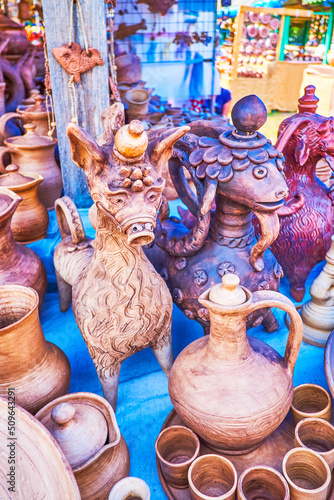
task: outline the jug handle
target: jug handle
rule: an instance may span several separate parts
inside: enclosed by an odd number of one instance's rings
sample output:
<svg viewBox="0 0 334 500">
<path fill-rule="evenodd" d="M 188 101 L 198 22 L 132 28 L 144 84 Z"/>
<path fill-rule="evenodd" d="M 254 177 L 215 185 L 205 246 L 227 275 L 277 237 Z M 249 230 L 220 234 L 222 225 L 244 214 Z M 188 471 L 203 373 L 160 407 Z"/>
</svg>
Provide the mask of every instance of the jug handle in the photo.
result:
<svg viewBox="0 0 334 500">
<path fill-rule="evenodd" d="M 3 161 L 5 153 L 14 153 L 16 150 L 13 148 L 9 148 L 4 146 L 0 146 L 0 174 L 5 174 L 7 173 L 5 169 L 4 160 Z"/>
<path fill-rule="evenodd" d="M 19 118 L 21 121 L 22 124 L 22 117 L 20 114 L 13 112 L 8 112 L 10 113 L 6 113 L 0 117 L 0 134 L 4 139 L 8 138 L 8 134 L 6 132 L 6 125 L 8 121 L 14 118 Z M 22 132 L 25 129 L 22 129 L 22 125 L 20 126 Z"/>
<path fill-rule="evenodd" d="M 292 376 L 297 359 L 303 335 L 303 324 L 300 316 L 290 299 L 279 293 L 274 291 L 263 290 L 261 291 L 257 291 L 253 293 L 253 303 L 251 306 L 251 310 L 247 313 L 263 308 L 271 308 L 275 307 L 284 310 L 290 315 L 291 321 L 290 329 L 285 351 L 284 359 L 288 370 Z"/>
</svg>

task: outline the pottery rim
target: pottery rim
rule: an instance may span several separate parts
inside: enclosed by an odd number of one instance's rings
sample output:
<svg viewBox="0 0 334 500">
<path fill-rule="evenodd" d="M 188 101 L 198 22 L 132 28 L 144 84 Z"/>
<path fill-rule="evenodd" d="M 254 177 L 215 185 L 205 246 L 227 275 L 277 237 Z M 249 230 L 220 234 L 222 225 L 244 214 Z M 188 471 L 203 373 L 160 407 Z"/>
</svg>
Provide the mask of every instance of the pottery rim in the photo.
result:
<svg viewBox="0 0 334 500">
<path fill-rule="evenodd" d="M 326 451 L 318 451 L 316 452 L 325 459 L 334 453 L 334 429 L 333 425 L 329 422 L 323 419 L 311 417 L 310 418 L 306 418 L 298 422 L 295 428 L 295 442 L 297 442 L 299 447 L 313 450 L 303 442 L 299 435 L 299 428 L 308 423 L 315 422 L 323 426 L 327 427 L 329 431 L 333 433 L 333 444 L 332 448 Z"/>
<path fill-rule="evenodd" d="M 181 466 L 185 466 L 190 465 L 195 460 L 199 453 L 200 448 L 200 444 L 198 436 L 190 429 L 184 426 L 180 425 L 174 425 L 163 430 L 159 435 L 156 440 L 155 445 L 155 450 L 159 460 L 161 461 L 169 467 L 178 469 Z M 183 462 L 179 463 L 175 463 L 167 461 L 159 452 L 158 447 L 159 441 L 163 435 L 169 433 L 167 432 L 176 427 L 178 430 L 187 431 L 194 440 L 196 444 L 196 448 L 193 456 L 189 459 Z"/>
<path fill-rule="evenodd" d="M 309 383 L 305 383 L 295 387 L 293 393 L 293 400 L 296 393 L 305 389 L 317 390 L 325 395 L 327 400 L 327 405 L 319 411 L 313 412 L 306 412 L 299 409 L 294 405 L 292 400 L 291 407 L 292 413 L 295 413 L 298 417 L 303 416 L 303 419 L 311 417 L 314 418 L 323 418 L 322 415 L 327 413 L 331 411 L 332 401 L 331 403 L 331 398 L 327 390 L 321 386 L 316 384 Z"/>
<path fill-rule="evenodd" d="M 229 498 L 232 494 L 236 492 L 237 485 L 238 479 L 236 470 L 232 462 L 228 459 L 222 456 L 215 454 L 207 454 L 200 456 L 192 462 L 188 471 L 188 478 L 189 486 L 191 486 L 195 493 L 199 496 L 204 500 L 213 500 L 211 499 L 220 500 L 225 500 Z M 197 464 L 199 462 L 207 459 L 209 456 L 210 460 L 212 457 L 219 460 L 225 464 L 229 466 L 233 473 L 234 477 L 234 481 L 232 487 L 224 494 L 217 497 L 208 496 L 197 489 L 192 480 L 191 474 L 193 469 Z"/>
<path fill-rule="evenodd" d="M 26 320 L 30 316 L 33 314 L 38 307 L 39 303 L 39 297 L 37 292 L 33 288 L 20 285 L 0 285 L 0 301 L 1 299 L 2 292 L 4 292 L 4 296 L 10 298 L 17 303 L 17 299 L 15 295 L 15 291 L 20 293 L 22 297 L 25 293 L 25 297 L 31 299 L 31 304 L 28 304 L 29 310 L 22 316 L 17 320 L 12 322 L 4 327 L 0 328 L 0 335 L 12 329 Z"/>
<path fill-rule="evenodd" d="M 24 176 L 33 178 L 32 179 L 32 180 L 20 185 L 6 185 L 5 188 L 11 190 L 15 192 L 18 192 L 25 191 L 36 185 L 40 184 L 44 179 L 43 176 L 35 172 L 24 172 Z M 10 175 L 10 173 L 6 174 L 1 175 L 2 178 Z"/>
<path fill-rule="evenodd" d="M 280 480 L 283 485 L 285 489 L 285 493 L 284 500 L 289 500 L 290 498 L 289 486 L 286 480 L 282 474 L 277 470 L 275 468 L 263 465 L 256 465 L 258 466 L 253 466 L 246 469 L 240 476 L 238 482 L 238 500 L 247 500 L 246 496 L 242 489 L 244 480 L 247 475 L 251 472 L 259 470 L 263 470 L 267 471 L 271 474 L 275 475 Z"/>
<path fill-rule="evenodd" d="M 120 495 L 123 495 L 116 500 L 129 500 L 133 497 L 134 498 L 138 497 L 141 500 L 148 500 L 150 497 L 150 491 L 148 486 L 146 482 L 140 478 L 132 476 L 128 476 L 120 480 L 116 483 L 112 489 L 108 498 L 111 500 L 113 499 L 115 500 L 115 494 Z M 130 489 L 127 491 L 128 487 Z"/>
</svg>

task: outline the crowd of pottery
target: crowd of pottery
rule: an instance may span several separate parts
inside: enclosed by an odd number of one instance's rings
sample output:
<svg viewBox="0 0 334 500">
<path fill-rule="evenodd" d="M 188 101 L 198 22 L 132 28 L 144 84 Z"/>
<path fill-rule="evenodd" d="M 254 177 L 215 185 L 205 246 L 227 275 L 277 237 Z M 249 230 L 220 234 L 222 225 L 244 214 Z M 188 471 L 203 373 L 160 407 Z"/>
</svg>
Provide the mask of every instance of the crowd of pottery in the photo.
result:
<svg viewBox="0 0 334 500">
<path fill-rule="evenodd" d="M 173 407 L 155 443 L 159 478 L 168 499 L 321 500 L 332 498 L 331 472 L 334 465 L 334 433 L 331 396 L 324 388 L 310 383 L 293 388 L 293 374 L 302 340 L 325 348 L 325 366 L 329 387 L 334 394 L 334 249 L 331 171 L 334 165 L 334 120 L 318 115 L 314 87 L 307 87 L 299 103 L 299 113 L 282 122 L 275 147 L 258 130 L 266 121 L 266 108 L 256 96 L 243 97 L 232 109 L 233 125 L 201 119 L 182 126 L 168 126 L 149 132 L 137 118 L 125 124 L 124 104 L 116 103 L 103 113 L 104 132 L 96 141 L 73 122 L 67 128 L 73 162 L 84 170 L 93 202 L 89 217 L 96 231 L 95 239 L 87 238 L 78 208 L 62 191 L 61 171 L 54 157 L 57 140 L 48 135 L 48 119 L 45 101 L 35 92 L 30 103 L 0 117 L 0 254 L 0 421 L 7 426 L 7 397 L 14 386 L 17 407 L 18 439 L 23 453 L 20 474 L 24 481 L 25 498 L 36 498 L 43 489 L 50 499 L 119 500 L 150 499 L 149 487 L 138 478 L 129 478 L 130 456 L 115 417 L 121 363 L 133 354 L 149 346 L 169 380 L 169 392 Z M 53 254 L 61 312 L 72 306 L 74 315 L 95 366 L 104 397 L 89 393 L 69 393 L 71 363 L 59 347 L 45 340 L 39 317 L 47 286 L 46 270 L 38 254 L 24 245 L 46 237 L 50 210 L 55 209 L 61 240 Z M 174 362 L 171 333 L 173 300 L 188 318 L 201 323 L 205 335 L 187 346 Z M 285 310 L 289 333 L 283 358 L 266 343 L 247 334 L 247 329 L 262 324 L 269 333 L 279 328 L 272 308 Z M 326 258 L 325 266 L 310 288 L 311 298 L 298 312 L 291 300 L 277 291 L 284 272 L 289 282 L 292 298 L 302 301 L 307 277 L 312 268 Z M 168 165 L 174 189 L 189 210 L 180 209 L 180 220 L 169 216 L 165 174 Z M 0 454 L 0 470 L 5 470 L 5 453 Z M 46 466 L 52 456 L 52 474 Z"/>
</svg>

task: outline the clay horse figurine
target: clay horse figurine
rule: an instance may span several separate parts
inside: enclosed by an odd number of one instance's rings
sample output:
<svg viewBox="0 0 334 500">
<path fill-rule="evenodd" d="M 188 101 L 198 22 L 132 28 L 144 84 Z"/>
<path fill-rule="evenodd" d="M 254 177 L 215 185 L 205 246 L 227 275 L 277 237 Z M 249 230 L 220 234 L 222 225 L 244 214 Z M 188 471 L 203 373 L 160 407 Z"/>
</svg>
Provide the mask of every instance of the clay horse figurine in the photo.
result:
<svg viewBox="0 0 334 500">
<path fill-rule="evenodd" d="M 150 346 L 167 377 L 173 362 L 171 334 L 172 299 L 165 283 L 144 254 L 141 247 L 153 241 L 157 215 L 165 182 L 161 176 L 162 168 L 171 155 L 174 143 L 188 131 L 189 127 L 171 128 L 149 143 L 142 123 L 136 120 L 124 126 L 124 109 L 122 104 L 116 103 L 109 109 L 109 120 L 104 120 L 104 145 L 100 146 L 81 128 L 73 124 L 68 125 L 67 132 L 71 145 L 72 160 L 85 172 L 89 189 L 97 208 L 96 238 L 94 244 L 86 237 L 79 214 L 73 202 L 67 197 L 60 198 L 55 203 L 57 217 L 62 239 L 55 251 L 54 258 L 61 311 L 67 310 L 72 300 L 74 314 L 96 368 L 102 386 L 104 397 L 116 408 L 119 375 L 121 363 L 134 353 Z"/>
</svg>

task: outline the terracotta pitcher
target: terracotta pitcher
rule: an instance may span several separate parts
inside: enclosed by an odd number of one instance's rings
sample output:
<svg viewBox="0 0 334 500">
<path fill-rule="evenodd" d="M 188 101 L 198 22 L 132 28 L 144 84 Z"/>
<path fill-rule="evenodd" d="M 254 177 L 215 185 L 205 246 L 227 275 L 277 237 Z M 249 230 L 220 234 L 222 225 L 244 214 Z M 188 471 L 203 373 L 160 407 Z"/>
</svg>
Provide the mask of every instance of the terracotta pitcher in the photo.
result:
<svg viewBox="0 0 334 500">
<path fill-rule="evenodd" d="M 10 284 L 8 285 L 21 285 L 34 288 L 39 296 L 39 306 L 41 307 L 43 303 L 46 291 L 47 283 L 46 271 L 42 261 L 38 255 L 32 250 L 15 242 L 11 229 L 11 220 L 22 198 L 11 190 L 4 188 L 0 186 L 0 285 Z"/>
<path fill-rule="evenodd" d="M 48 125 L 48 117 L 45 100 L 45 97 L 41 95 L 37 95 L 35 98 L 35 103 L 31 105 L 25 106 L 22 105 L 17 108 L 17 112 L 21 117 L 24 124 L 32 123 L 36 125 L 35 133 L 41 136 L 47 136 L 49 128 Z"/>
<path fill-rule="evenodd" d="M 197 433 L 210 448 L 225 454 L 245 454 L 253 450 L 280 425 L 288 412 L 293 398 L 293 388 L 292 377 L 302 338 L 302 323 L 299 315 L 290 300 L 275 291 L 260 291 L 252 293 L 246 288 L 239 286 L 239 278 L 233 274 L 227 274 L 222 277 L 223 284 L 214 286 L 202 294 L 199 298 L 200 303 L 209 310 L 211 325 L 210 335 L 196 340 L 186 347 L 174 362 L 169 379 L 169 391 L 172 402 L 177 412 L 187 426 Z M 275 307 L 285 310 L 291 317 L 291 325 L 284 358 L 280 356 L 274 349 L 260 340 L 246 335 L 246 318 L 249 313 L 264 307 Z"/>
<path fill-rule="evenodd" d="M 25 244 L 33 242 L 46 237 L 49 221 L 49 217 L 48 212 L 45 207 L 40 201 L 37 193 L 38 187 L 43 180 L 42 176 L 36 173 L 27 173 L 23 175 L 18 172 L 19 166 L 11 164 L 6 167 L 7 174 L 0 176 L 0 186 L 6 187 L 22 197 L 22 201 L 19 205 L 13 216 L 11 223 L 11 230 L 16 241 Z"/>
<path fill-rule="evenodd" d="M 36 291 L 31 288 L 15 285 L 2 285 L 0 291 L 0 396 L 6 397 L 9 386 L 15 389 L 16 403 L 33 414 L 55 398 L 68 392 L 70 381 L 70 364 L 65 354 L 55 345 L 45 340 L 38 313 L 38 296 Z"/>
<path fill-rule="evenodd" d="M 62 187 L 62 179 L 60 170 L 54 158 L 54 150 L 58 140 L 43 136 L 39 136 L 35 131 L 36 125 L 27 123 L 24 127 L 26 131 L 26 135 L 8 138 L 4 141 L 5 147 L 0 147 L 0 173 L 6 173 L 3 162 L 3 157 L 5 153 L 11 153 L 12 162 L 20 167 L 20 173 L 29 172 L 35 172 L 43 176 L 44 180 L 41 184 L 38 189 L 39 198 L 48 210 L 54 209 L 54 201 L 61 195 Z"/>
</svg>

